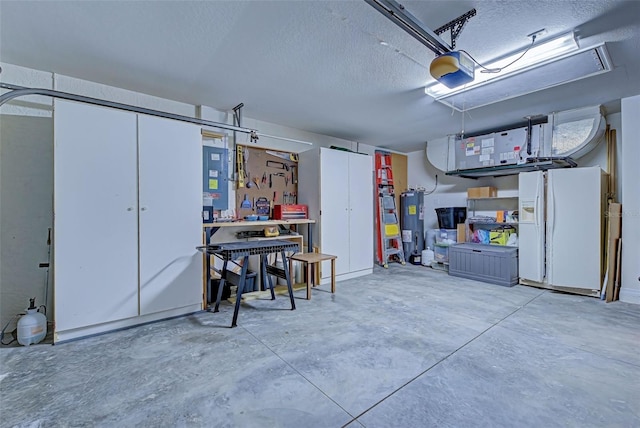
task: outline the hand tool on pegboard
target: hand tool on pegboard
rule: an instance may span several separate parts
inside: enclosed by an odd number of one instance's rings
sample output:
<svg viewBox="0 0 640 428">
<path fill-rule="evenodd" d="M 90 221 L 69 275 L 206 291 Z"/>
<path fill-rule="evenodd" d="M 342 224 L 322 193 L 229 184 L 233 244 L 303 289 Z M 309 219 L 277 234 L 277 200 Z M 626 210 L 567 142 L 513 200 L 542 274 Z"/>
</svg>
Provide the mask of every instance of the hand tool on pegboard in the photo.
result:
<svg viewBox="0 0 640 428">
<path fill-rule="evenodd" d="M 248 196 L 245 192 L 244 199 L 241 203 L 241 208 L 251 209 L 252 208 L 252 204 L 251 201 L 248 200 Z"/>
<path fill-rule="evenodd" d="M 272 168 L 274 168 L 286 170 L 288 171 L 289 170 L 289 166 L 286 164 L 282 162 L 276 161 L 267 160 L 266 162 L 266 166 Z"/>
<path fill-rule="evenodd" d="M 236 157 L 237 179 L 237 188 L 241 188 L 245 187 L 244 178 L 244 162 L 243 151 L 240 146 L 236 146 Z"/>
</svg>

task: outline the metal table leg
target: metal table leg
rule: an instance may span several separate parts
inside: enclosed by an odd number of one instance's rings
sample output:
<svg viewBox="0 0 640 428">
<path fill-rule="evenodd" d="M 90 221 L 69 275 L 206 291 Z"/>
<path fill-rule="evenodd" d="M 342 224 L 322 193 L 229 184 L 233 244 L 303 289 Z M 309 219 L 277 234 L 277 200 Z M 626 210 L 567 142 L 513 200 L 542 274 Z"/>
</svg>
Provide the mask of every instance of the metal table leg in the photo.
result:
<svg viewBox="0 0 640 428">
<path fill-rule="evenodd" d="M 285 279 L 286 279 L 287 285 L 288 290 L 291 303 L 291 310 L 295 310 L 295 303 L 294 299 L 292 286 L 290 274 L 288 267 L 289 266 L 284 249 L 281 253 L 283 263 Z M 276 258 L 277 260 L 277 256 L 276 254 Z"/>
<path fill-rule="evenodd" d="M 270 290 L 271 294 L 271 300 L 275 300 L 275 294 L 273 284 L 271 277 L 267 272 L 268 259 L 266 254 L 261 255 L 261 268 L 262 286 L 263 290 L 267 290 L 267 285 Z"/>
<path fill-rule="evenodd" d="M 224 286 L 225 285 L 227 268 L 228 261 L 224 259 L 223 266 L 221 273 L 221 278 L 219 283 L 217 295 L 215 304 L 213 312 L 218 312 Z M 210 257 L 207 253 L 207 257 L 209 258 Z M 210 277 L 210 275 L 207 276 Z"/>
<path fill-rule="evenodd" d="M 242 294 L 245 284 L 246 275 L 248 268 L 248 262 L 249 256 L 245 256 L 243 261 L 240 278 L 238 286 L 237 295 L 233 317 L 232 323 L 231 327 L 236 327 L 239 308 L 240 307 Z"/>
</svg>

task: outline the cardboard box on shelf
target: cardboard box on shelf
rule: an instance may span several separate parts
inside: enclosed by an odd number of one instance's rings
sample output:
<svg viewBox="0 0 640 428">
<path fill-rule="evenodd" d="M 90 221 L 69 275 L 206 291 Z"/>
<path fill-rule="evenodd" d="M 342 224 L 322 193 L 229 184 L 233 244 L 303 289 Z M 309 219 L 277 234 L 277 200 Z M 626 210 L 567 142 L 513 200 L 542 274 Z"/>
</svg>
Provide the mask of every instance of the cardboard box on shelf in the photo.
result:
<svg viewBox="0 0 640 428">
<path fill-rule="evenodd" d="M 458 243 L 462 243 L 466 242 L 466 224 L 462 223 L 461 224 L 457 224 L 457 241 Z"/>
<path fill-rule="evenodd" d="M 511 233 L 515 233 L 515 229 L 510 227 L 503 227 L 505 228 L 494 229 L 490 231 L 490 244 L 495 245 L 500 245 L 505 246 L 507 243 L 511 234 Z"/>
<path fill-rule="evenodd" d="M 468 188 L 467 193 L 467 197 L 471 199 L 478 198 L 484 198 L 497 197 L 497 188 L 488 186 L 483 187 L 478 187 Z"/>
</svg>

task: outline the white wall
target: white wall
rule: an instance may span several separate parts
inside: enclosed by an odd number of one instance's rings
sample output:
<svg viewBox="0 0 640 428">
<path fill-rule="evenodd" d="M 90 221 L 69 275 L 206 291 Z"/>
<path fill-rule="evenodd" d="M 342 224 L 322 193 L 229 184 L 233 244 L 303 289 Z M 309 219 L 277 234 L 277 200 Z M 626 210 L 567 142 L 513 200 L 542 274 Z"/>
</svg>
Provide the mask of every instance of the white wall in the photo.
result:
<svg viewBox="0 0 640 428">
<path fill-rule="evenodd" d="M 0 322 L 2 326 L 27 306 L 29 297 L 36 297 L 38 305 L 43 303 L 46 270 L 38 268 L 38 264 L 47 261 L 47 231 L 52 225 L 53 175 L 53 138 L 52 101 L 50 97 L 31 96 L 15 99 L 0 108 L 0 151 L 1 155 L 0 172 L 0 254 Z M 232 115 L 206 106 L 196 106 L 43 71 L 34 70 L 0 62 L 2 69 L 2 81 L 22 86 L 51 89 L 81 95 L 223 123 L 232 124 Z M 309 142 L 322 146 L 338 146 L 373 154 L 374 147 L 243 117 L 242 125 L 266 134 Z M 255 146 L 294 152 L 307 151 L 313 146 L 266 137 L 261 137 Z M 214 236 L 217 242 L 235 239 L 233 234 L 222 229 Z M 238 143 L 247 144 L 246 134 L 238 133 Z M 100 229 L 96 226 L 96 243 L 100 243 Z M 228 135 L 232 147 L 232 131 L 221 131 Z M 52 286 L 50 288 L 48 305 L 52 302 Z M 235 200 L 235 195 L 231 192 L 230 200 Z"/>
<path fill-rule="evenodd" d="M 35 298 L 38 305 L 45 304 L 45 282 L 47 275 L 46 268 L 39 268 L 39 263 L 46 263 L 48 251 L 47 241 L 48 229 L 52 226 L 53 152 L 53 138 L 52 101 L 49 97 L 27 96 L 2 107 L 0 119 L 0 322 L 2 328 L 13 317 L 28 306 L 29 298 Z M 52 74 L 2 64 L 2 81 L 20 85 L 50 88 L 52 84 Z M 49 303 L 53 294 L 49 288 Z M 12 325 L 6 331 L 14 330 Z"/>
<path fill-rule="evenodd" d="M 622 263 L 620 300 L 633 303 L 640 304 L 640 169 L 638 163 L 640 159 L 640 96 L 622 99 L 622 151 L 620 180 L 622 187 L 621 199 L 622 205 Z"/>
<path fill-rule="evenodd" d="M 606 121 L 612 130 L 616 130 L 616 152 L 618 179 L 616 192 L 618 201 L 620 200 L 621 192 L 621 183 L 620 176 L 622 153 L 622 136 L 621 113 L 615 113 L 606 116 Z M 606 139 L 603 137 L 602 141 L 590 152 L 576 161 L 580 167 L 585 166 L 600 166 L 604 171 L 609 172 L 608 169 L 607 150 Z"/>
</svg>

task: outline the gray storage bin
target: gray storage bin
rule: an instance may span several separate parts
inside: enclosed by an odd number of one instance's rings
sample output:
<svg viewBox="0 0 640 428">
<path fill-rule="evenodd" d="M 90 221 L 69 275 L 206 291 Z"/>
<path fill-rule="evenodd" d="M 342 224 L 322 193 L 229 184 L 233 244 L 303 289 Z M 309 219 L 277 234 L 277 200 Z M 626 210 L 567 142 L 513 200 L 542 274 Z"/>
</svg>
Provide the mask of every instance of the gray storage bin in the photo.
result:
<svg viewBox="0 0 640 428">
<path fill-rule="evenodd" d="M 518 249 L 515 247 L 493 246 L 469 243 L 453 245 L 449 247 L 449 275 L 471 279 L 506 286 L 512 286 L 518 283 Z"/>
<path fill-rule="evenodd" d="M 243 292 L 249 292 L 258 291 L 259 289 L 256 279 L 258 273 L 248 270 L 247 271 L 245 279 L 245 284 Z M 227 281 L 233 285 L 238 286 L 240 281 L 240 274 L 237 274 L 232 271 L 228 270 L 227 273 Z"/>
</svg>

